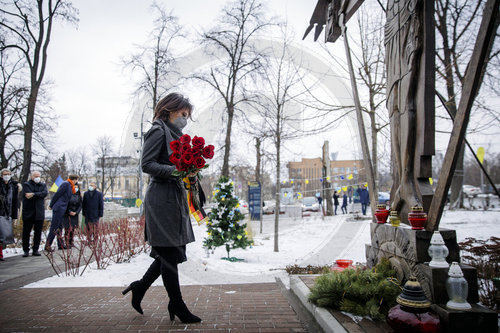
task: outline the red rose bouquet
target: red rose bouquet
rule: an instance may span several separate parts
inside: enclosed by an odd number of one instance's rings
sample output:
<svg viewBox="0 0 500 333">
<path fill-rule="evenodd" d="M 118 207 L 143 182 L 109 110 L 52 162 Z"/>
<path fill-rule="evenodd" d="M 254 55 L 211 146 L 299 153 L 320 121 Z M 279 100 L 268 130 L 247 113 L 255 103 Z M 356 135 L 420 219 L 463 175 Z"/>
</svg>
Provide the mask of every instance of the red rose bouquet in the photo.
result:
<svg viewBox="0 0 500 333">
<path fill-rule="evenodd" d="M 188 134 L 184 134 L 177 140 L 171 142 L 170 147 L 173 152 L 170 157 L 170 161 L 177 167 L 172 174 L 175 176 L 181 176 L 181 178 L 185 178 L 189 174 L 207 168 L 206 159 L 212 159 L 214 155 L 214 145 L 205 145 L 205 138 L 195 136 L 192 140 Z M 201 177 L 197 175 L 199 179 Z"/>
<path fill-rule="evenodd" d="M 190 135 L 184 134 L 177 140 L 171 142 L 170 147 L 173 151 L 169 159 L 176 166 L 176 170 L 172 171 L 172 175 L 181 177 L 185 183 L 185 185 L 188 190 L 187 199 L 190 213 L 200 225 L 207 216 L 202 207 L 205 201 L 205 196 L 199 182 L 192 183 L 186 176 L 197 171 L 207 168 L 206 159 L 212 159 L 214 155 L 214 145 L 209 145 L 205 146 L 205 142 L 204 138 L 195 136 L 191 141 Z M 201 180 L 201 174 L 197 172 L 196 178 Z"/>
</svg>

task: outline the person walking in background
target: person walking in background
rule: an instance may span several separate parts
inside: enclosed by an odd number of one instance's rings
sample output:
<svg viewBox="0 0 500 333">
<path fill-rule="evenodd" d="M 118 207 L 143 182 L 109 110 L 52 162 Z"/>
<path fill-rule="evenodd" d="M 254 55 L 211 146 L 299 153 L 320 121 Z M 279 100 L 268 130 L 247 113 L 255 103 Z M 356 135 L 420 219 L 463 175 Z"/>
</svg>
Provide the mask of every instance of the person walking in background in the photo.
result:
<svg viewBox="0 0 500 333">
<path fill-rule="evenodd" d="M 347 194 L 349 199 L 349 204 L 353 203 L 352 202 L 353 192 L 353 188 L 352 186 L 348 186 Z"/>
<path fill-rule="evenodd" d="M 333 198 L 333 203 L 335 208 L 334 211 L 334 215 L 337 215 L 337 211 L 339 204 L 339 200 L 338 202 L 339 196 L 337 193 L 337 191 L 334 191 Z"/>
<path fill-rule="evenodd" d="M 179 282 L 178 264 L 187 260 L 186 251 L 186 244 L 196 241 L 195 240 L 190 218 L 186 194 L 183 182 L 178 176 L 171 175 L 176 168 L 169 158 L 173 152 L 169 144 L 183 135 L 182 131 L 191 115 L 193 107 L 187 98 L 177 93 L 170 93 L 159 101 L 155 109 L 154 120 L 152 127 L 146 134 L 142 152 L 141 164 L 143 172 L 150 174 L 151 178 L 144 201 L 145 209 L 146 237 L 152 248 L 151 256 L 155 258 L 141 280 L 132 282 L 122 293 L 132 292 L 132 307 L 142 315 L 143 311 L 140 304 L 145 293 L 154 281 L 161 275 L 170 300 L 168 306 L 169 317 L 173 321 L 176 315 L 183 323 L 201 322 L 200 318 L 190 312 L 183 300 Z M 192 184 L 196 181 L 196 173 L 188 175 Z"/>
<path fill-rule="evenodd" d="M 18 218 L 18 195 L 19 191 L 18 182 L 12 179 L 11 178 L 11 171 L 5 168 L 1 170 L 0 191 L 0 216 L 1 216 L 7 219 L 12 223 Z M 4 261 L 3 254 L 3 244 L 0 244 L 0 261 Z"/>
<path fill-rule="evenodd" d="M 95 240 L 97 236 L 98 226 L 100 220 L 103 216 L 104 207 L 103 194 L 97 190 L 96 182 L 91 182 L 89 185 L 88 190 L 84 193 L 82 205 L 82 213 L 85 219 L 86 230 L 87 236 L 88 241 L 91 242 Z"/>
<path fill-rule="evenodd" d="M 70 200 L 69 200 L 67 209 L 64 215 L 63 223 L 64 231 L 64 236 L 65 244 L 69 247 L 73 247 L 73 241 L 74 231 L 79 225 L 79 214 L 82 209 L 82 199 L 78 184 L 75 184 L 75 193 L 72 194 Z"/>
<path fill-rule="evenodd" d="M 34 229 L 34 233 L 32 251 L 32 256 L 40 256 L 39 249 L 43 225 L 45 217 L 45 208 L 44 201 L 48 193 L 46 184 L 41 181 L 41 173 L 38 171 L 33 171 L 29 180 L 23 184 L 23 199 L 22 216 L 23 226 L 22 237 L 23 257 L 29 257 L 29 251 L 31 229 Z"/>
<path fill-rule="evenodd" d="M 322 199 L 321 195 L 318 195 L 317 197 L 318 203 L 322 212 L 323 215 L 325 215 L 325 214 L 324 208 L 322 203 L 323 201 L 323 197 Z"/>
<path fill-rule="evenodd" d="M 68 207 L 72 194 L 76 193 L 75 187 L 78 183 L 78 175 L 71 174 L 66 181 L 61 184 L 52 199 L 49 205 L 49 209 L 53 211 L 51 224 L 47 238 L 45 249 L 48 252 L 53 252 L 51 246 L 54 239 L 57 236 L 58 249 L 67 248 L 63 241 L 61 233 L 63 225 L 64 216 Z"/>
<path fill-rule="evenodd" d="M 348 197 L 346 191 L 341 192 L 343 193 L 341 209 L 343 214 L 347 214 Z"/>
<path fill-rule="evenodd" d="M 366 185 L 361 186 L 363 187 L 358 187 L 357 191 L 359 195 L 361 204 L 362 210 L 363 215 L 366 215 L 367 206 L 369 205 L 369 193 L 367 189 Z"/>
</svg>

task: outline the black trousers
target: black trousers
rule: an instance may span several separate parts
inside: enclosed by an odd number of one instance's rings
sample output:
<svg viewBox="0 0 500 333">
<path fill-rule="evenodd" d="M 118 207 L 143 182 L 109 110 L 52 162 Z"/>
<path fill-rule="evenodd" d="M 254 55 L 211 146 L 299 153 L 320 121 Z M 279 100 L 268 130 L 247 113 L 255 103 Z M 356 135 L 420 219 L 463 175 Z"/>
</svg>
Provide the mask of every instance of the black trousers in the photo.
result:
<svg viewBox="0 0 500 333">
<path fill-rule="evenodd" d="M 29 252 L 31 230 L 34 229 L 33 247 L 32 248 L 34 252 L 38 251 L 41 239 L 41 234 L 43 226 L 43 220 L 23 220 L 22 244 L 23 250 L 25 252 Z"/>
</svg>

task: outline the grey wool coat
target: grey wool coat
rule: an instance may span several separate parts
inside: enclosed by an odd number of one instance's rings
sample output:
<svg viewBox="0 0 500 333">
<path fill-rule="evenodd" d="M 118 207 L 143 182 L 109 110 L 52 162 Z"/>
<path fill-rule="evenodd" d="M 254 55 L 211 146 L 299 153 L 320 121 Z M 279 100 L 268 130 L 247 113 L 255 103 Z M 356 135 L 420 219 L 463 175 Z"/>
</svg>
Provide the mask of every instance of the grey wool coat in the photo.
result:
<svg viewBox="0 0 500 333">
<path fill-rule="evenodd" d="M 143 172 L 148 173 L 151 177 L 151 181 L 147 189 L 144 202 L 144 207 L 146 226 L 146 237 L 150 245 L 154 247 L 176 247 L 185 245 L 195 240 L 190 220 L 185 188 L 180 177 L 170 175 L 176 169 L 169 159 L 169 150 L 170 141 L 177 139 L 183 134 L 174 124 L 157 119 L 145 136 L 143 147 L 141 163 Z"/>
</svg>

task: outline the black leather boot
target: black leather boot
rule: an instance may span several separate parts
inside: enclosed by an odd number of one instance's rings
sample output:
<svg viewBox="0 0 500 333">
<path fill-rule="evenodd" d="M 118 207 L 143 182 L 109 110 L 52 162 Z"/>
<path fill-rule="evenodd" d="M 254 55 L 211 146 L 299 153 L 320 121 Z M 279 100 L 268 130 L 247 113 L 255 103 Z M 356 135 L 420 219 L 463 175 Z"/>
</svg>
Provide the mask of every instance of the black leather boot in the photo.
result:
<svg viewBox="0 0 500 333">
<path fill-rule="evenodd" d="M 187 307 L 182 298 L 179 281 L 178 274 L 177 263 L 171 262 L 161 259 L 161 273 L 164 285 L 170 299 L 168 307 L 168 311 L 171 319 L 173 321 L 176 315 L 183 323 L 193 323 L 200 322 L 202 319 L 192 314 Z"/>
<path fill-rule="evenodd" d="M 184 302 L 181 297 L 181 299 L 173 300 L 170 301 L 168 307 L 169 314 L 170 316 L 170 320 L 173 321 L 176 315 L 183 323 L 196 323 L 201 321 L 201 318 L 191 313 Z"/>
<path fill-rule="evenodd" d="M 161 266 L 160 262 L 157 258 L 150 266 L 143 276 L 141 280 L 135 281 L 130 284 L 126 289 L 122 291 L 123 296 L 132 290 L 132 298 L 131 302 L 132 306 L 135 310 L 141 314 L 143 314 L 143 311 L 141 307 L 141 302 L 146 292 L 155 280 L 160 276 L 161 272 Z"/>
</svg>

